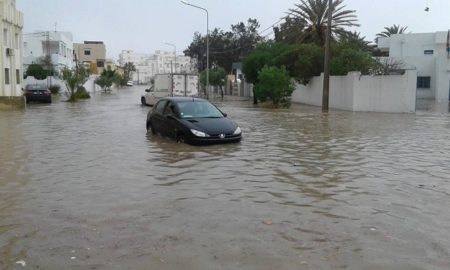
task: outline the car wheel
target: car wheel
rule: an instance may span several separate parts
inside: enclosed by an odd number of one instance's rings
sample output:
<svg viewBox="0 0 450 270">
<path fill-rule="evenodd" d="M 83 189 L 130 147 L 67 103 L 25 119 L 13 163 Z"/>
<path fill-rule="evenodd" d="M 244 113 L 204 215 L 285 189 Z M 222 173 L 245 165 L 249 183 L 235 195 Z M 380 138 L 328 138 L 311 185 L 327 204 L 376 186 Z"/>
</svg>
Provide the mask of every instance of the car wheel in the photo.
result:
<svg viewBox="0 0 450 270">
<path fill-rule="evenodd" d="M 185 143 L 186 141 L 184 134 L 180 133 L 178 134 L 176 139 L 177 143 Z"/>
<path fill-rule="evenodd" d="M 153 127 L 150 121 L 148 121 L 146 125 L 147 132 L 149 132 L 149 130 L 152 134 L 156 134 L 156 132 Z"/>
<path fill-rule="evenodd" d="M 145 106 L 146 105 L 145 98 L 143 97 L 141 97 L 141 104 Z"/>
</svg>

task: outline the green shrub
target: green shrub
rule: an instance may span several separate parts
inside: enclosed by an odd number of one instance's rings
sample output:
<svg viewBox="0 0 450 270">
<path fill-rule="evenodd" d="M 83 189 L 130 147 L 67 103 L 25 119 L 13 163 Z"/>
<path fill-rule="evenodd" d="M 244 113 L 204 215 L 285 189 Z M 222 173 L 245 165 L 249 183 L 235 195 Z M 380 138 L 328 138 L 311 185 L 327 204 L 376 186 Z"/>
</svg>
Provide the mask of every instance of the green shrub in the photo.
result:
<svg viewBox="0 0 450 270">
<path fill-rule="evenodd" d="M 264 102 L 270 99 L 274 105 L 289 106 L 289 99 L 291 95 L 294 90 L 294 86 L 292 82 L 288 72 L 284 66 L 280 68 L 275 67 L 271 66 L 265 66 L 259 73 L 258 78 L 258 82 L 255 87 L 257 98 Z"/>
<path fill-rule="evenodd" d="M 76 99 L 89 99 L 90 97 L 90 95 L 85 88 L 86 87 L 80 86 L 75 93 Z"/>
<path fill-rule="evenodd" d="M 51 92 L 51 93 L 55 95 L 59 93 L 60 90 L 60 86 L 58 85 L 51 85 L 49 88 L 49 89 Z"/>
</svg>

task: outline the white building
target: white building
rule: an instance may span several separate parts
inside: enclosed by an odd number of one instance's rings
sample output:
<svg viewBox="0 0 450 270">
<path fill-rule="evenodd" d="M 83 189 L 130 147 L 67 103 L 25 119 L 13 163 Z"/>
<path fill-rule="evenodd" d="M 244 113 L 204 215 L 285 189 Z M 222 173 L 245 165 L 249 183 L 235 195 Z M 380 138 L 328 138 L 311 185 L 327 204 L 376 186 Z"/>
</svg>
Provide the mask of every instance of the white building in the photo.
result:
<svg viewBox="0 0 450 270">
<path fill-rule="evenodd" d="M 21 48 L 22 40 L 23 14 L 16 9 L 15 4 L 16 6 L 15 0 L 0 0 L 0 28 L 2 32 L 1 34 L 0 45 L 1 52 L 0 53 L 0 97 L 20 97 L 22 94 L 22 79 L 23 75 L 22 62 L 22 52 Z"/>
<path fill-rule="evenodd" d="M 448 103 L 450 95 L 450 32 L 437 32 L 435 33 L 399 34 L 386 38 L 378 38 L 378 48 L 383 51 L 389 53 L 389 57 L 394 59 L 403 63 L 405 69 L 413 69 L 417 70 L 417 99 L 433 99 L 439 103 Z"/>
<path fill-rule="evenodd" d="M 166 51 L 157 50 L 154 54 L 136 53 L 131 50 L 123 50 L 119 57 L 119 65 L 123 67 L 125 63 L 130 62 L 134 64 L 136 68 L 136 72 L 133 73 L 133 80 L 139 84 L 142 83 L 147 84 L 155 74 L 170 73 L 197 73 L 197 64 L 196 59 L 192 59 L 188 56 L 175 55 L 175 53 Z"/>
<path fill-rule="evenodd" d="M 24 60 L 24 70 L 26 70 L 30 64 L 39 63 L 44 57 L 50 57 L 54 69 L 57 73 L 61 72 L 65 68 L 74 68 L 74 63 L 73 52 L 74 48 L 72 35 L 70 32 L 50 31 L 40 31 L 38 32 L 24 34 L 23 40 Z"/>
</svg>

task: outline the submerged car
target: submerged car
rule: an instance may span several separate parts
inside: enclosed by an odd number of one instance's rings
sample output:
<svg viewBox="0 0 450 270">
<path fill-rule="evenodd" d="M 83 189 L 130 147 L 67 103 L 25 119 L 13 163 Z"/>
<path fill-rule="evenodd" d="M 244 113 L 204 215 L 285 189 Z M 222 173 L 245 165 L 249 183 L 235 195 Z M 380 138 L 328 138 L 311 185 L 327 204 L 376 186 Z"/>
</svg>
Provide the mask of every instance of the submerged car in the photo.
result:
<svg viewBox="0 0 450 270">
<path fill-rule="evenodd" d="M 38 102 L 51 103 L 52 99 L 51 92 L 46 85 L 40 84 L 28 84 L 30 85 L 26 85 L 25 89 L 22 91 L 24 91 L 24 95 L 26 99 L 26 103 L 33 102 Z"/>
<path fill-rule="evenodd" d="M 148 114 L 146 122 L 146 129 L 153 134 L 157 133 L 172 138 L 181 143 L 185 142 L 191 144 L 208 144 L 238 142 L 241 140 L 242 134 L 240 127 L 224 113 L 208 101 L 200 98 L 184 97 L 167 97 L 159 100 Z"/>
</svg>

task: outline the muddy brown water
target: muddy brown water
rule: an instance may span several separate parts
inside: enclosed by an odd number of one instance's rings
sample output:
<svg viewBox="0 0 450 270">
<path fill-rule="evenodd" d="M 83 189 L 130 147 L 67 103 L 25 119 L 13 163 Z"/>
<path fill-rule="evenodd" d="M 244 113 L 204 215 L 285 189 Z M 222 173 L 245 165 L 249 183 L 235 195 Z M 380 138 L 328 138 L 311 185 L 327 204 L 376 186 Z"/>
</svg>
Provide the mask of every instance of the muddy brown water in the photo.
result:
<svg viewBox="0 0 450 270">
<path fill-rule="evenodd" d="M 177 144 L 170 140 L 145 134 L 145 118 L 149 107 L 141 107 L 138 100 L 144 88 L 136 86 L 110 94 L 97 94 L 90 100 L 73 104 L 56 100 L 50 105 L 32 104 L 24 111 L 0 112 L 0 269 L 294 269 L 450 269 L 450 117 L 448 113 L 419 112 L 415 114 L 356 113 L 336 111 L 324 115 L 318 108 L 296 105 L 284 110 L 275 110 L 253 107 L 250 102 L 238 101 L 216 102 L 220 107 L 243 128 L 244 140 L 239 144 L 198 147 Z"/>
</svg>

